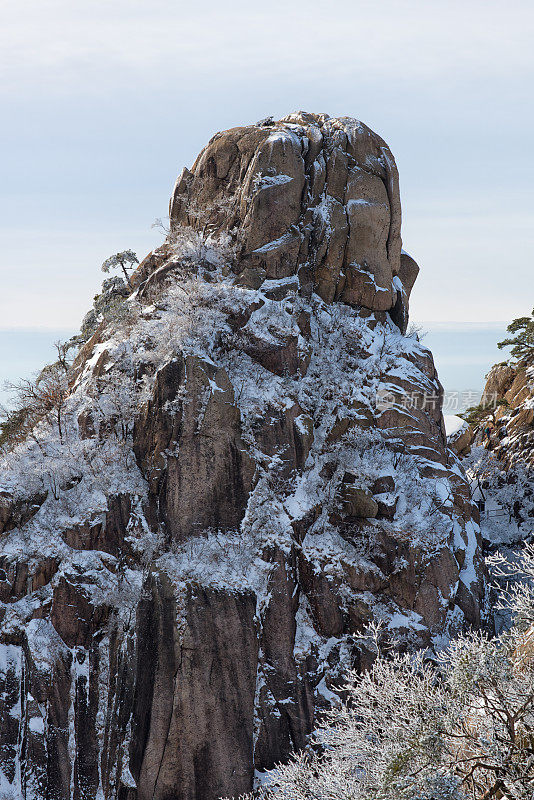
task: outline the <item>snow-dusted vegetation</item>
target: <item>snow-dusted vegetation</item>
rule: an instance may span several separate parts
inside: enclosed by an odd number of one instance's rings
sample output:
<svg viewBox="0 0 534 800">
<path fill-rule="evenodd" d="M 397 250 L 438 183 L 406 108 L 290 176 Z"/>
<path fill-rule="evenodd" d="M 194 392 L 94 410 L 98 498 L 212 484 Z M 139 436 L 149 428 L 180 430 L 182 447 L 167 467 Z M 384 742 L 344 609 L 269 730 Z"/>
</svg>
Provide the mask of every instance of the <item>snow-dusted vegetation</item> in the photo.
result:
<svg viewBox="0 0 534 800">
<path fill-rule="evenodd" d="M 352 676 L 343 697 L 314 734 L 311 745 L 284 765 L 262 776 L 262 786 L 253 797 L 275 800 L 422 800 L 465 800 L 469 798 L 529 800 L 534 790 L 534 592 L 527 582 L 500 600 L 512 614 L 513 624 L 510 630 L 493 640 L 482 634 L 458 637 L 441 653 L 437 661 L 425 659 L 424 654 L 380 654 L 365 674 Z M 534 550 L 525 548 L 519 566 L 526 581 L 534 581 Z"/>
<path fill-rule="evenodd" d="M 16 502 L 36 498 L 36 512 L 21 530 L 17 528 L 4 539 L 3 554 L 33 552 L 36 557 L 59 551 L 68 555 L 60 531 L 95 522 L 107 511 L 109 497 L 127 492 L 140 501 L 147 496 L 147 482 L 140 472 L 132 449 L 135 419 L 150 398 L 158 370 L 175 358 L 192 356 L 227 371 L 241 413 L 243 437 L 257 461 L 257 479 L 243 523 L 243 534 L 257 532 L 257 540 L 251 537 L 247 560 L 269 543 L 269 534 L 257 516 L 265 505 L 274 543 L 289 546 L 289 519 L 302 517 L 315 508 L 323 509 L 308 533 L 308 553 L 321 553 L 334 573 L 346 558 L 357 567 L 355 544 L 347 546 L 330 520 L 346 473 L 355 475 L 355 487 L 366 491 L 378 477 L 394 476 L 398 496 L 395 521 L 379 523 L 392 531 L 410 528 L 413 542 L 431 550 L 447 542 L 453 498 L 448 476 L 424 478 L 419 470 L 429 459 L 392 448 L 387 435 L 367 423 L 381 394 L 392 389 L 391 379 L 432 385 L 417 366 L 416 358 L 426 353 L 416 338 L 403 337 L 392 322 L 370 324 L 346 305 L 328 305 L 315 295 L 307 302 L 290 289 L 281 302 L 268 297 L 283 281 L 268 281 L 258 291 L 239 286 L 227 271 L 223 248 L 210 261 L 207 273 L 195 254 L 187 260 L 185 274 L 168 276 L 150 301 L 139 299 L 138 292 L 122 300 L 120 312 L 114 304 L 101 313 L 98 343 L 69 366 L 54 365 L 49 371 L 64 388 L 34 412 L 25 394 L 17 400 L 33 413 L 21 442 L 7 442 L 0 463 L 1 491 Z M 283 413 L 298 406 L 297 427 L 305 438 L 310 425 L 314 435 L 302 476 L 284 475 L 284 451 L 265 455 L 255 441 L 254 426 L 268 410 Z M 276 374 L 248 356 L 242 330 L 235 332 L 228 319 L 252 310 L 245 336 L 261 338 L 279 345 L 294 337 L 299 358 L 308 363 L 305 374 Z M 212 549 L 199 547 L 193 567 L 178 559 L 188 569 L 203 570 L 207 581 L 221 580 L 211 567 Z M 141 535 L 144 549 L 150 536 L 141 518 L 132 523 L 132 540 Z M 199 420 L 211 395 L 221 389 L 210 380 L 198 412 Z M 171 417 L 188 398 L 180 393 L 165 405 Z M 310 337 L 304 341 L 296 321 L 305 314 L 310 320 Z M 342 439 L 329 435 L 341 416 L 348 430 Z M 47 377 L 37 380 L 36 392 L 50 391 Z M 181 259 L 185 233 L 177 239 Z M 361 557 L 365 558 L 365 543 L 371 533 L 363 536 Z M 273 510 L 284 519 L 277 527 Z M 211 241 L 211 252 L 217 252 L 217 242 Z M 174 556 L 168 551 L 165 564 Z"/>
<path fill-rule="evenodd" d="M 138 265 L 132 251 L 117 253 L 102 265 L 123 275 L 106 279 L 76 338 L 58 348 L 58 359 L 34 380 L 15 387 L 13 404 L 2 419 L 0 463 L 0 687 L 6 742 L 0 761 L 4 797 L 184 800 L 238 796 L 294 752 L 304 753 L 276 774 L 282 797 L 460 798 L 463 776 L 449 771 L 454 736 L 452 699 L 477 716 L 475 676 L 462 689 L 449 677 L 481 658 L 501 666 L 509 656 L 509 643 L 455 637 L 493 624 L 479 520 L 462 462 L 448 445 L 441 409 L 442 392 L 431 354 L 407 328 L 409 294 L 419 267 L 401 248 L 398 188 L 395 164 L 384 142 L 356 120 L 297 114 L 284 121 L 218 134 L 176 184 L 165 242 Z M 469 466 L 474 486 L 480 468 L 474 450 Z M 318 750 L 305 749 L 316 724 Z"/>
</svg>

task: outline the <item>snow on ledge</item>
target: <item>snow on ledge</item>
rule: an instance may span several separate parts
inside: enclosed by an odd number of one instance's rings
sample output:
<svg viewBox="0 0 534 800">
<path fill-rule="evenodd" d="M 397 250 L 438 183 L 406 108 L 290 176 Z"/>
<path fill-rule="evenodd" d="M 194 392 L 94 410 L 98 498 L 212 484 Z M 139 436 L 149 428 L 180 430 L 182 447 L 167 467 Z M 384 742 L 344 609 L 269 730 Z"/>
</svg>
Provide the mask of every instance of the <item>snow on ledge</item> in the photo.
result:
<svg viewBox="0 0 534 800">
<path fill-rule="evenodd" d="M 466 430 L 469 424 L 463 419 L 457 416 L 453 415 L 444 415 L 444 419 L 447 438 L 458 435 L 462 430 Z"/>
</svg>

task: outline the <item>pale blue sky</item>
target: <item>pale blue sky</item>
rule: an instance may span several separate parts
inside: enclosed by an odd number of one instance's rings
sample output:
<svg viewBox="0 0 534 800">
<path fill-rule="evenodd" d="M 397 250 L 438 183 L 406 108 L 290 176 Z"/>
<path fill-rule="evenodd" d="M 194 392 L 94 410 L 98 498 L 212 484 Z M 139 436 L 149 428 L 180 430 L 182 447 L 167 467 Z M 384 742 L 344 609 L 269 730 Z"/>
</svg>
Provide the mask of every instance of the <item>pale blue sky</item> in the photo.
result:
<svg viewBox="0 0 534 800">
<path fill-rule="evenodd" d="M 534 4 L 528 0 L 340 0 L 332 4 L 315 0 L 183 3 L 160 0 L 3 0 L 0 23 L 0 101 L 2 105 L 0 205 L 0 328 L 75 328 L 102 280 L 98 265 L 112 252 L 131 247 L 142 257 L 160 238 L 150 227 L 154 219 L 165 215 L 169 194 L 179 169 L 189 164 L 214 131 L 302 108 L 360 118 L 387 139 L 399 164 L 404 215 L 403 240 L 422 268 L 413 296 L 413 317 L 426 321 L 496 321 L 527 313 L 534 304 L 532 273 L 534 244 L 532 190 L 534 168 L 532 88 L 534 81 Z"/>
</svg>

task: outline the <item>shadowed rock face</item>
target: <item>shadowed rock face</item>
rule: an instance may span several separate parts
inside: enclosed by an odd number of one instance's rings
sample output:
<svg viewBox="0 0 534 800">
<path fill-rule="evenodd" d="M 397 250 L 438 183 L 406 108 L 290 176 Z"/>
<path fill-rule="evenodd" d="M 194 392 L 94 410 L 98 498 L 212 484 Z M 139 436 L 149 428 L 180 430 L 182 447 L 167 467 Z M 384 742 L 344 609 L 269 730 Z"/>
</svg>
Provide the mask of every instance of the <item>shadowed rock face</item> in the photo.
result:
<svg viewBox="0 0 534 800">
<path fill-rule="evenodd" d="M 165 798 L 219 797 L 226 793 L 237 794 L 252 782 L 253 723 L 258 645 L 254 621 L 256 602 L 254 595 L 188 587 L 184 599 L 186 624 L 181 631 L 176 627 L 177 612 L 175 591 L 166 575 L 153 577 L 146 599 L 140 604 L 138 620 L 138 644 L 137 689 L 132 718 L 135 746 L 132 762 L 139 796 L 157 800 Z"/>
<path fill-rule="evenodd" d="M 171 363 L 158 373 L 154 397 L 136 422 L 134 437 L 136 454 L 154 495 L 158 497 L 160 514 L 172 538 L 184 540 L 207 527 L 225 528 L 239 526 L 245 510 L 254 472 L 253 465 L 240 438 L 240 413 L 234 401 L 233 388 L 225 371 L 192 356 Z M 174 400 L 183 389 L 185 395 L 180 414 L 170 414 L 165 406 Z M 180 449 L 172 455 L 172 448 L 178 441 Z M 207 402 L 203 405 L 206 390 L 210 393 Z M 210 380 L 217 389 L 211 393 Z"/>
<path fill-rule="evenodd" d="M 406 333 L 409 296 L 418 273 L 417 263 L 401 249 L 398 180 L 394 159 L 383 141 L 358 120 L 299 113 L 286 118 L 217 134 L 177 183 L 170 204 L 171 231 L 164 244 L 146 257 L 133 276 L 129 313 L 104 322 L 81 350 L 70 373 L 71 393 L 64 412 L 65 435 L 60 442 L 51 424 L 0 463 L 0 768 L 15 797 L 37 800 L 213 800 L 251 790 L 255 771 L 269 769 L 302 745 L 349 669 L 372 664 L 373 649 L 362 634 L 372 619 L 384 622 L 384 638 L 404 648 L 429 647 L 449 631 L 483 622 L 485 587 L 478 528 L 472 520 L 469 487 L 456 457 L 447 447 L 441 409 L 442 392 L 431 353 Z M 212 261 L 203 255 L 206 243 L 232 242 Z M 182 242 L 201 243 L 193 258 Z"/>
</svg>

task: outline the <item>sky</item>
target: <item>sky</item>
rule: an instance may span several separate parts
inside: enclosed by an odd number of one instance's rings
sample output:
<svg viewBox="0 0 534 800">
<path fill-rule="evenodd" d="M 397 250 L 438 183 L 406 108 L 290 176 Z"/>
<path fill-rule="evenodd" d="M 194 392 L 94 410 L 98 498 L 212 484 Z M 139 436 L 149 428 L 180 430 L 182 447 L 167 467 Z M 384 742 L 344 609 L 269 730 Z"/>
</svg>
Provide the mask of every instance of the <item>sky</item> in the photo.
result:
<svg viewBox="0 0 534 800">
<path fill-rule="evenodd" d="M 532 272 L 534 244 L 532 189 L 534 174 L 534 107 L 531 88 L 534 82 L 534 4 L 529 0 L 338 0 L 334 4 L 312 0 L 184 3 L 159 0 L 2 0 L 0 10 L 0 101 L 4 117 L 0 130 L 0 329 L 17 331 L 23 329 L 76 330 L 101 282 L 100 263 L 113 252 L 131 247 L 141 257 L 162 240 L 150 224 L 167 213 L 167 201 L 176 177 L 216 131 L 301 109 L 359 118 L 379 133 L 390 145 L 400 170 L 404 245 L 420 264 L 421 272 L 412 296 L 412 318 L 425 323 L 496 323 L 529 313 L 534 303 Z"/>
</svg>

